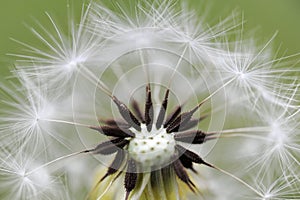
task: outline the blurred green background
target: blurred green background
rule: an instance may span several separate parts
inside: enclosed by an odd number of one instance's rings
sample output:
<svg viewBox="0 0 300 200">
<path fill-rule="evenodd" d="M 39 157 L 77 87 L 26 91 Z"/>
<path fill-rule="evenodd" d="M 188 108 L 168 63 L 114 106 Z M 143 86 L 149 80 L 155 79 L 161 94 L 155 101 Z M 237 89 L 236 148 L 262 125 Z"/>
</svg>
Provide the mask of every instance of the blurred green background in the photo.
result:
<svg viewBox="0 0 300 200">
<path fill-rule="evenodd" d="M 278 35 L 275 40 L 276 47 L 280 47 L 282 51 L 287 50 L 287 54 L 292 54 L 300 52 L 300 40 L 298 39 L 300 35 L 300 0 L 210 0 L 206 0 L 204 4 L 207 4 L 210 11 L 208 16 L 214 19 L 224 18 L 235 9 L 242 12 L 246 21 L 245 28 L 246 31 L 254 29 L 258 30 L 255 34 L 266 40 L 272 36 L 275 31 L 279 31 Z M 36 26 L 35 21 L 36 20 L 43 24 L 45 21 L 48 26 L 49 22 L 45 14 L 46 11 L 52 15 L 62 28 L 67 24 L 68 10 L 67 6 L 69 2 L 75 16 L 79 17 L 82 5 L 87 0 L 2 0 L 0 8 L 0 22 L 1 26 L 0 39 L 0 77 L 2 80 L 4 76 L 9 75 L 9 70 L 13 65 L 15 58 L 5 55 L 8 53 L 15 53 L 20 52 L 20 45 L 9 39 L 13 38 L 33 45 L 37 40 L 30 31 L 28 27 L 32 25 Z M 203 4 L 201 0 L 189 0 L 194 8 L 200 10 Z"/>
</svg>

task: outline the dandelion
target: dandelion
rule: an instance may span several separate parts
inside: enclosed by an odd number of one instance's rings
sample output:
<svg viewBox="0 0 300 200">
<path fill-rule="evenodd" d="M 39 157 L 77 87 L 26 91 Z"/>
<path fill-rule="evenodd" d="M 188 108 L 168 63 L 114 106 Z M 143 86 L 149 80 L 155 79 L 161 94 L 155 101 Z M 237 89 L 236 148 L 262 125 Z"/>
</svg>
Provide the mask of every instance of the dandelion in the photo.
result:
<svg viewBox="0 0 300 200">
<path fill-rule="evenodd" d="M 299 140 L 297 136 L 299 126 L 297 118 L 299 114 L 298 108 L 292 105 L 293 101 L 293 95 L 295 95 L 296 90 L 291 97 L 286 102 L 284 108 L 281 104 L 281 100 L 279 100 L 278 104 L 266 104 L 265 102 L 261 102 L 257 104 L 258 109 L 257 113 L 259 117 L 266 127 L 268 127 L 262 138 L 264 141 L 261 145 L 257 146 L 260 151 L 264 152 L 261 157 L 253 160 L 252 167 L 259 166 L 258 174 L 262 173 L 263 174 L 267 171 L 270 166 L 274 165 L 278 166 L 274 171 L 288 177 L 292 174 L 297 179 L 299 179 L 297 173 L 298 173 L 299 159 Z"/>
<path fill-rule="evenodd" d="M 11 150 L 3 148 L 1 148 L 1 159 L 0 161 L 1 165 L 0 172 L 1 188 L 0 186 L 1 194 L 1 198 L 8 199 L 17 199 L 21 198 L 28 199 L 56 199 L 54 198 L 62 199 L 66 197 L 63 185 L 59 178 L 52 176 L 45 168 L 30 174 L 29 172 L 41 164 L 37 162 L 38 155 L 25 155 L 27 154 L 21 151 L 24 149 L 19 149 L 18 152 L 10 153 Z"/>
<path fill-rule="evenodd" d="M 113 10 L 101 4 L 91 3 L 84 8 L 78 25 L 70 20 L 70 33 L 65 33 L 48 13 L 53 33 L 40 24 L 39 30 L 32 29 L 33 33 L 42 44 L 37 47 L 19 41 L 28 50 L 23 53 L 11 55 L 18 57 L 13 81 L 1 82 L 1 104 L 5 106 L 0 115 L 1 148 L 0 161 L 1 198 L 12 199 L 203 199 L 296 199 L 300 196 L 299 183 L 300 150 L 299 141 L 299 75 L 294 56 L 277 57 L 272 55 L 271 43 L 275 35 L 261 47 L 251 38 L 243 39 L 243 21 L 236 23 L 237 14 L 218 23 L 207 26 L 204 18 L 177 1 L 138 1 L 129 5 L 116 2 Z"/>
</svg>

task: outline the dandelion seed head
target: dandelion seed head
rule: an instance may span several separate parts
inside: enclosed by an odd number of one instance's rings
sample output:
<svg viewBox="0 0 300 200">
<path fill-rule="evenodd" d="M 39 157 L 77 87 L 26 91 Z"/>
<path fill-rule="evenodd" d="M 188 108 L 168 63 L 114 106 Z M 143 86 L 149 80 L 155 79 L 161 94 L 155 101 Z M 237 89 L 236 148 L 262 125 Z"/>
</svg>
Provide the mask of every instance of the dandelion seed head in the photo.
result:
<svg viewBox="0 0 300 200">
<path fill-rule="evenodd" d="M 272 194 L 268 193 L 264 194 L 264 197 L 261 199 L 264 200 L 269 200 L 274 196 Z"/>
<path fill-rule="evenodd" d="M 13 191 L 11 193 L 7 193 L 2 197 L 6 199 L 25 199 L 29 198 L 34 199 L 40 199 L 46 196 L 47 197 L 58 198 L 58 199 L 62 198 L 61 194 L 62 190 L 57 186 L 61 186 L 59 181 L 51 175 L 49 171 L 45 168 L 41 168 L 33 172 L 41 163 L 37 159 L 36 154 L 33 152 L 29 155 L 23 152 L 26 149 L 18 150 L 17 152 L 11 153 L 7 150 L 2 148 L 1 147 L 2 153 L 7 156 L 3 157 L 1 154 L 0 161 L 1 166 L 0 169 L 0 179 L 5 184 L 1 184 L 0 189 L 1 192 L 7 190 Z"/>
<path fill-rule="evenodd" d="M 266 129 L 260 133 L 255 134 L 260 137 L 261 140 L 255 141 L 258 147 L 251 152 L 254 154 L 253 160 L 249 167 L 257 170 L 259 175 L 260 176 L 264 176 L 268 171 L 282 173 L 287 180 L 290 175 L 297 176 L 298 172 L 297 165 L 299 165 L 299 159 L 296 155 L 300 151 L 297 137 L 299 126 L 299 124 L 296 120 L 297 112 L 294 106 L 293 94 L 287 98 L 283 103 L 282 99 L 278 98 L 278 101 L 269 102 L 261 101 L 257 102 L 257 113 L 261 122 L 262 126 L 266 127 Z M 273 168 L 274 165 L 279 166 L 278 168 Z M 292 119 L 291 116 L 295 116 Z"/>
<path fill-rule="evenodd" d="M 30 28 L 40 42 L 38 47 L 18 42 L 26 48 L 25 53 L 16 55 L 18 59 L 14 74 L 19 83 L 10 87 L 3 87 L 8 97 L 1 102 L 6 108 L 0 116 L 1 149 L 10 149 L 0 153 L 0 181 L 4 176 L 4 189 L 9 191 L 8 199 L 68 199 L 63 195 L 58 197 L 54 192 L 66 189 L 69 199 L 80 198 L 88 192 L 86 199 L 159 199 L 178 199 L 185 198 L 198 199 L 203 193 L 203 198 L 208 199 L 213 196 L 222 199 L 286 199 L 293 193 L 299 194 L 299 187 L 294 185 L 299 179 L 299 108 L 298 75 L 293 75 L 292 62 L 281 62 L 289 57 L 279 58 L 273 57 L 271 45 L 275 35 L 261 47 L 252 39 L 244 39 L 243 20 L 238 20 L 236 14 L 211 25 L 205 21 L 206 7 L 199 13 L 173 0 L 147 0 L 128 2 L 113 2 L 114 8 L 93 2 L 84 7 L 79 23 L 70 20 L 68 33 L 59 27 L 51 16 L 47 14 L 51 27 L 39 24 L 39 28 Z M 104 166 L 99 174 L 85 175 L 100 164 Z M 28 154 L 39 153 L 33 158 L 21 157 L 16 151 Z M 94 179 L 96 183 L 91 189 L 89 179 Z M 76 162 L 67 162 L 70 157 L 76 157 Z M 241 161 L 240 157 L 247 158 L 247 162 Z"/>
<path fill-rule="evenodd" d="M 237 80 L 239 82 L 239 86 L 240 85 L 243 87 L 247 86 L 248 84 L 249 86 L 249 74 L 246 73 L 242 71 L 237 71 L 236 73 L 235 71 Z"/>
<path fill-rule="evenodd" d="M 284 145 L 289 143 L 288 132 L 289 131 L 282 128 L 277 122 L 273 122 L 271 125 L 271 130 L 269 134 L 269 138 L 275 143 L 275 147 L 277 148 L 281 148 L 285 146 Z"/>
<path fill-rule="evenodd" d="M 81 61 L 79 61 L 76 59 L 72 59 L 72 60 L 68 62 L 65 66 L 66 70 L 68 70 L 70 72 L 74 70 L 76 70 L 77 67 L 80 62 Z"/>
<path fill-rule="evenodd" d="M 41 169 L 34 173 L 29 175 L 26 173 L 30 170 L 35 169 L 32 167 L 25 170 L 24 169 L 20 169 L 22 170 L 16 173 L 19 174 L 19 175 L 21 179 L 22 185 L 29 187 L 37 186 L 43 188 L 45 188 L 51 185 L 51 179 L 49 174 L 46 169 Z"/>
</svg>

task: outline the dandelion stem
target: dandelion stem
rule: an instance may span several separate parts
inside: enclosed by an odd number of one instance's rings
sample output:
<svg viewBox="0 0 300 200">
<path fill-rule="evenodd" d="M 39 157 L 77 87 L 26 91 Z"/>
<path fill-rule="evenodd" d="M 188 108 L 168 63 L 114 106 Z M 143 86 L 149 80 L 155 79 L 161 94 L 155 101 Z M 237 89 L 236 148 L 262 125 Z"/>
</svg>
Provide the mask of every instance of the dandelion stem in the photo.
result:
<svg viewBox="0 0 300 200">
<path fill-rule="evenodd" d="M 205 103 L 215 95 L 222 89 L 224 88 L 236 79 L 236 77 L 235 77 L 231 79 L 227 82 L 221 87 L 217 89 L 203 100 L 197 105 L 198 108 Z"/>
<path fill-rule="evenodd" d="M 169 81 L 167 89 L 168 88 L 170 88 L 170 86 L 175 75 L 175 71 L 176 72 L 178 67 L 182 60 L 185 53 L 187 49 L 187 45 L 186 45 L 181 55 L 180 54 L 180 58 L 179 58 L 175 67 L 175 69 L 174 69 Z"/>
<path fill-rule="evenodd" d="M 147 69 L 148 69 L 146 66 L 144 58 L 142 51 L 143 50 L 139 50 L 140 57 L 144 72 L 145 72 L 147 84 L 149 85 L 150 84 L 150 80 L 149 73 Z"/>
<path fill-rule="evenodd" d="M 245 137 L 250 138 L 262 140 L 261 139 L 268 141 L 268 139 L 264 138 L 264 137 L 252 135 L 237 134 L 233 134 L 231 135 L 227 135 L 213 136 L 205 138 L 205 141 L 212 140 L 220 138 L 224 138 L 237 137 Z"/>
<path fill-rule="evenodd" d="M 82 73 L 84 77 L 88 79 L 90 81 L 95 84 L 96 82 L 96 86 L 103 92 L 111 98 L 113 97 L 113 96 L 109 89 L 108 88 L 99 78 L 95 77 L 95 76 L 91 71 L 86 68 L 82 68 L 84 69 L 84 71 L 88 74 Z"/>
<path fill-rule="evenodd" d="M 90 151 L 85 150 L 83 151 L 77 152 L 63 156 L 60 157 L 55 159 L 40 166 L 28 172 L 26 172 L 24 176 L 28 176 L 36 172 L 41 169 L 49 166 L 55 163 L 68 158 L 79 155 L 80 154 L 87 153 Z"/>
<path fill-rule="evenodd" d="M 244 137 L 256 139 L 260 139 L 269 140 L 265 137 L 257 135 L 251 135 L 246 133 L 252 133 L 265 132 L 270 131 L 270 128 L 268 127 L 246 127 L 244 128 L 240 128 L 223 130 L 219 131 L 213 131 L 206 133 L 207 137 L 206 140 L 209 140 L 221 138 L 240 137 Z"/>
<path fill-rule="evenodd" d="M 246 127 L 242 128 L 230 129 L 218 131 L 213 131 L 206 134 L 213 134 L 220 133 L 218 134 L 229 133 L 234 133 L 251 132 L 265 132 L 270 130 L 270 128 L 268 127 L 263 126 L 261 127 Z"/>
<path fill-rule="evenodd" d="M 213 165 L 211 165 L 212 167 L 213 168 L 229 176 L 242 184 L 254 192 L 258 195 L 263 198 L 264 196 L 264 195 L 260 193 L 260 192 L 250 185 L 241 179 L 234 175 L 220 168 Z"/>
<path fill-rule="evenodd" d="M 64 124 L 76 125 L 84 127 L 89 127 L 92 125 L 88 125 L 80 123 L 67 121 L 63 120 L 49 119 L 39 119 L 41 120 L 49 122 L 63 123 Z"/>
</svg>

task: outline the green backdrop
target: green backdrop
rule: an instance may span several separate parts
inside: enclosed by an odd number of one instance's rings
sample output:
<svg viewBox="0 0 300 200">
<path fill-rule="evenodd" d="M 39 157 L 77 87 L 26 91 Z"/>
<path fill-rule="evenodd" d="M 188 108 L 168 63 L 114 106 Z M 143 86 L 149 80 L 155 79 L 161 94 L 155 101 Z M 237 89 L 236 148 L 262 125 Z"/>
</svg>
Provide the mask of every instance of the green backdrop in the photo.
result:
<svg viewBox="0 0 300 200">
<path fill-rule="evenodd" d="M 277 29 L 279 32 L 275 40 L 275 44 L 283 50 L 287 50 L 287 54 L 291 54 L 298 53 L 300 49 L 300 40 L 297 38 L 300 37 L 300 0 L 206 0 L 209 6 L 209 17 L 216 19 L 220 17 L 223 18 L 230 14 L 232 10 L 236 9 L 242 12 L 246 21 L 245 27 L 245 31 L 255 29 L 260 38 L 265 39 L 270 38 Z M 37 20 L 42 24 L 46 20 L 49 25 L 45 12 L 49 13 L 58 21 L 60 26 L 66 25 L 68 13 L 67 6 L 69 2 L 75 15 L 78 17 L 81 11 L 82 4 L 88 1 L 80 0 L 1 0 L 0 13 L 0 23 L 1 27 L 0 38 L 0 75 L 1 79 L 8 74 L 9 68 L 13 67 L 14 58 L 5 54 L 19 52 L 21 46 L 9 39 L 14 38 L 18 40 L 32 44 L 36 43 L 36 39 L 29 30 L 30 25 L 34 25 L 34 21 Z M 201 0 L 190 0 L 194 8 L 200 10 L 202 5 Z"/>
</svg>

